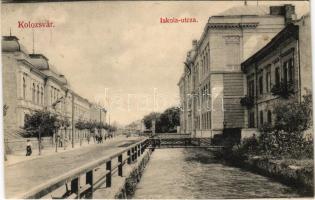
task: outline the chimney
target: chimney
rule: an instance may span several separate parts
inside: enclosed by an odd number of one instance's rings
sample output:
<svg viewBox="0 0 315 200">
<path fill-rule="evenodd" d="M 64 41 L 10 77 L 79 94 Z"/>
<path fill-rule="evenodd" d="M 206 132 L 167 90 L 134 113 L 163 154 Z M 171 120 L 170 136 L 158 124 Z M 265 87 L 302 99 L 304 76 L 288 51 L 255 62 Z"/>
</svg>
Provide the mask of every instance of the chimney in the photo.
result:
<svg viewBox="0 0 315 200">
<path fill-rule="evenodd" d="M 193 50 L 196 50 L 197 48 L 198 41 L 197 40 L 193 40 L 192 43 Z"/>
<path fill-rule="evenodd" d="M 285 4 L 284 7 L 285 13 L 284 17 L 285 15 L 285 23 L 287 24 L 292 22 L 296 17 L 295 17 L 296 15 L 295 10 L 295 6 L 294 6 L 291 4 Z"/>
<path fill-rule="evenodd" d="M 280 15 L 284 16 L 286 25 L 290 23 L 294 20 L 296 19 L 295 6 L 291 4 L 286 4 L 282 6 L 270 6 L 270 15 Z"/>
</svg>

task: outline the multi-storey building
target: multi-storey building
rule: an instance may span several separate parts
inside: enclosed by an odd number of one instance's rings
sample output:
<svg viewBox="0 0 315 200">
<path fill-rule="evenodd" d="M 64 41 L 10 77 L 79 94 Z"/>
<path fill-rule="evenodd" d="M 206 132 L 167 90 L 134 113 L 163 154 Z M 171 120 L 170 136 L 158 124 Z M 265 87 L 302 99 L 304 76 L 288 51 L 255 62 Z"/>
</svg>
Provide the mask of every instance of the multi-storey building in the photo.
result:
<svg viewBox="0 0 315 200">
<path fill-rule="evenodd" d="M 235 7 L 228 10 L 220 15 L 210 17 L 199 40 L 193 42 L 192 50 L 188 52 L 183 74 L 178 84 L 180 88 L 181 104 L 182 109 L 181 116 L 181 132 L 191 133 L 194 137 L 211 137 L 228 129 L 236 129 L 240 131 L 246 124 L 244 108 L 239 103 L 241 99 L 246 91 L 246 78 L 241 69 L 241 63 L 266 44 L 289 23 L 295 19 L 295 11 L 294 6 L 289 5 L 264 7 L 258 6 L 249 6 Z"/>
<path fill-rule="evenodd" d="M 267 123 L 272 124 L 274 120 L 273 111 L 274 106 L 280 101 L 285 101 L 294 98 L 300 102 L 307 89 L 311 91 L 312 85 L 311 49 L 310 40 L 311 33 L 310 28 L 310 19 L 308 14 L 293 23 L 288 25 L 280 32 L 267 44 L 257 52 L 242 63 L 242 69 L 246 76 L 247 84 L 246 97 L 254 104 L 250 104 L 246 110 L 245 121 L 245 128 L 258 128 Z M 278 95 L 276 91 L 280 91 L 281 89 L 285 89 L 283 95 L 290 94 L 291 97 Z"/>
<path fill-rule="evenodd" d="M 104 113 L 105 109 L 90 102 L 73 91 L 70 87 L 65 77 L 61 74 L 49 63 L 47 58 L 41 54 L 30 54 L 20 43 L 18 38 L 14 36 L 4 36 L 2 39 L 2 56 L 3 90 L 3 100 L 8 109 L 4 118 L 4 127 L 5 139 L 10 139 L 20 137 L 19 133 L 24 125 L 25 118 L 27 118 L 33 111 L 45 109 L 57 114 L 61 117 L 67 117 L 70 123 L 72 120 L 72 111 L 74 118 L 74 123 L 80 119 L 88 121 L 91 120 L 91 108 L 95 109 L 98 114 L 97 122 L 99 119 L 100 113 Z M 103 122 L 105 122 L 105 114 L 103 114 Z"/>
</svg>

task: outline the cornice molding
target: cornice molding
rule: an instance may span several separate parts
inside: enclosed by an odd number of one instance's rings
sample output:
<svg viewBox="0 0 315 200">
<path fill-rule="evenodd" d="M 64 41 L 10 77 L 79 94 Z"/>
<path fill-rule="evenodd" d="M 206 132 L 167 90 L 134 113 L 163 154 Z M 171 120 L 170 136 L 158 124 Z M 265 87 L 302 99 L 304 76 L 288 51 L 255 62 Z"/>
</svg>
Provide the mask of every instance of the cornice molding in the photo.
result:
<svg viewBox="0 0 315 200">
<path fill-rule="evenodd" d="M 213 29 L 223 29 L 240 28 L 245 28 L 252 29 L 257 27 L 259 23 L 257 22 L 253 22 L 251 23 L 208 23 L 207 27 Z"/>
</svg>

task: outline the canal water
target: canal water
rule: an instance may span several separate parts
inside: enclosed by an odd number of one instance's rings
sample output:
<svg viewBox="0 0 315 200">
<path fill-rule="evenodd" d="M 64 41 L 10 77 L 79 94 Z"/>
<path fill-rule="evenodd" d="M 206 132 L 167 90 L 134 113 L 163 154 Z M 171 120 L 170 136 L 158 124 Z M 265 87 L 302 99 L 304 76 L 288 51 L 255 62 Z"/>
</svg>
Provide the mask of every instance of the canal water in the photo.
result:
<svg viewBox="0 0 315 200">
<path fill-rule="evenodd" d="M 225 165 L 215 160 L 210 152 L 200 149 L 189 149 L 180 148 L 176 149 L 155 149 L 141 179 L 138 184 L 133 198 L 138 199 L 194 199 L 225 198 L 248 198 L 275 197 L 279 198 L 286 197 L 299 197 L 298 193 L 293 189 L 278 182 L 274 181 L 269 178 L 259 175 L 237 168 Z"/>
</svg>

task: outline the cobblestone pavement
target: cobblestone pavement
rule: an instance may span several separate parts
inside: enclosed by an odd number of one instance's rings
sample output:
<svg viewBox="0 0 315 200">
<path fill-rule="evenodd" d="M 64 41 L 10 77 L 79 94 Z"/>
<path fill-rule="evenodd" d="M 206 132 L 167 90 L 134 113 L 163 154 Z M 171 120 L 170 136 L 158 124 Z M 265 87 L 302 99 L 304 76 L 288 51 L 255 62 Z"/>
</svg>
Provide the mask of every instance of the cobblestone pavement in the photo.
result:
<svg viewBox="0 0 315 200">
<path fill-rule="evenodd" d="M 5 184 L 6 198 L 10 198 L 14 197 L 19 194 L 26 192 L 35 186 L 43 182 L 53 178 L 76 168 L 82 165 L 94 160 L 114 153 L 124 148 L 120 146 L 126 146 L 126 143 L 133 143 L 137 142 L 141 140 L 141 138 L 122 138 L 108 143 L 92 145 L 84 148 L 79 148 L 76 150 L 53 154 L 48 156 L 40 157 L 35 159 L 17 163 L 5 167 Z"/>
</svg>

